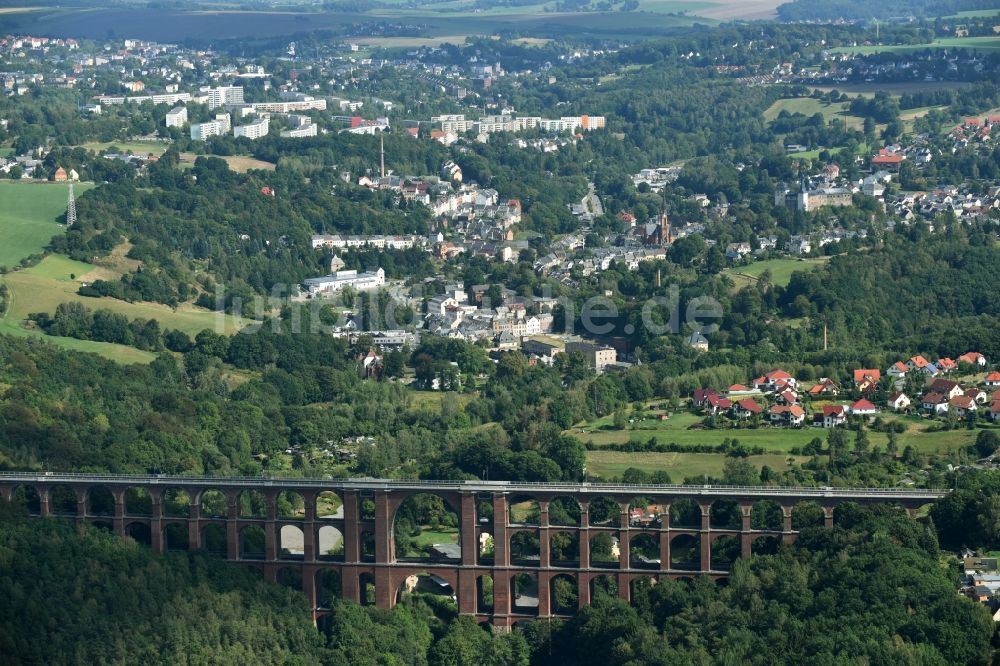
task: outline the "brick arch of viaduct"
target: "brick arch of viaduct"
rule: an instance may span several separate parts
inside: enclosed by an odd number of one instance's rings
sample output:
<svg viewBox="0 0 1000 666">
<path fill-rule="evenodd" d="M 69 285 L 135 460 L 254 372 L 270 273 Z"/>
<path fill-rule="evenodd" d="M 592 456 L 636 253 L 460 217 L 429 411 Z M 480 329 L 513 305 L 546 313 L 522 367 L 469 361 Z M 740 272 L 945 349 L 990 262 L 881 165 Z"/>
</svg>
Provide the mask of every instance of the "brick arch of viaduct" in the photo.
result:
<svg viewBox="0 0 1000 666">
<path fill-rule="evenodd" d="M 18 487 L 31 487 L 37 494 L 37 514 L 69 516 L 80 524 L 105 523 L 123 537 L 136 525 L 148 527 L 151 547 L 160 553 L 167 549 L 166 531 L 171 524 L 185 526 L 187 549 L 203 548 L 205 528 L 215 524 L 225 529 L 226 558 L 260 568 L 267 579 L 276 580 L 283 567 L 300 568 L 303 590 L 316 612 L 322 614 L 317 595 L 317 574 L 331 570 L 340 575 L 342 596 L 360 603 L 368 598 L 366 583 L 374 583 L 374 604 L 385 609 L 394 606 L 406 579 L 418 573 L 436 574 L 453 588 L 460 611 L 505 628 L 525 614 L 545 617 L 555 614 L 550 585 L 558 575 L 576 580 L 579 606 L 589 604 L 592 580 L 610 575 L 623 599 L 630 599 L 632 581 L 642 578 L 677 578 L 703 574 L 717 580 L 728 576 L 727 568 L 713 565 L 713 543 L 722 536 L 736 539 L 741 557 L 750 557 L 754 541 L 765 536 L 790 544 L 798 536 L 792 522 L 792 509 L 801 502 L 814 502 L 822 508 L 826 527 L 833 526 L 835 507 L 846 502 L 899 504 L 912 516 L 919 507 L 945 495 L 945 491 L 775 489 L 686 486 L 625 486 L 431 482 L 230 479 L 220 478 L 105 477 L 0 474 L 0 496 L 10 501 Z M 395 556 L 394 521 L 402 503 L 417 494 L 434 494 L 448 503 L 459 519 L 460 558 L 415 561 Z M 512 579 L 525 572 L 537 581 L 537 609 L 527 613 L 513 605 Z M 670 554 L 674 540 L 681 536 L 693 537 L 699 548 L 697 568 L 674 568 Z M 753 506 L 764 499 L 775 503 L 781 510 L 781 529 L 753 529 Z M 550 537 L 557 532 L 576 534 L 577 559 L 573 562 L 552 561 Z M 574 499 L 580 508 L 580 519 L 572 525 L 550 523 L 549 504 L 558 498 Z M 602 532 L 617 540 L 619 555 L 616 563 L 591 561 L 591 539 Z M 328 525 L 340 531 L 344 553 L 333 562 L 318 552 L 320 530 Z M 700 510 L 700 525 L 670 525 L 670 506 L 680 500 L 692 500 Z M 521 531 L 538 536 L 538 556 L 528 561 L 512 558 L 511 541 Z M 511 499 L 537 501 L 539 518 L 530 525 L 510 521 Z M 632 520 L 630 508 L 638 497 L 660 506 L 662 519 L 650 525 Z M 723 500 L 738 505 L 740 525 L 715 526 L 712 522 L 712 505 Z M 618 507 L 618 517 L 597 523 L 589 518 L 589 506 L 596 497 L 610 498 Z M 187 516 L 166 515 L 164 497 L 169 489 L 184 491 L 190 499 Z M 247 491 L 259 491 L 265 499 L 264 516 L 241 516 L 240 495 Z M 294 556 L 281 552 L 280 531 L 287 525 L 302 531 L 302 553 Z M 69 487 L 76 499 L 75 511 L 56 514 L 51 507 L 52 491 L 58 486 Z M 259 527 L 264 533 L 264 555 L 243 553 L 241 535 L 247 527 Z M 227 501 L 225 516 L 203 516 L 201 501 L 208 490 L 220 491 Z M 336 517 L 317 517 L 317 499 L 322 492 L 336 492 L 344 508 Z M 298 516 L 279 516 L 278 497 L 286 491 L 301 496 L 305 510 Z M 149 492 L 151 511 L 140 514 L 127 511 L 126 492 L 141 488 Z M 107 488 L 114 500 L 114 512 L 97 514 L 90 509 L 90 494 L 98 488 Z M 646 534 L 659 548 L 659 560 L 633 557 L 633 538 Z M 484 575 L 493 582 L 493 606 L 486 611 L 480 605 L 479 584 Z M 493 559 L 482 558 L 479 546 L 483 533 L 493 537 Z M 482 518 L 478 509 L 485 502 L 492 510 L 492 519 Z M 374 553 L 362 543 L 368 534 L 373 535 Z M 368 499 L 375 511 L 361 511 Z"/>
</svg>

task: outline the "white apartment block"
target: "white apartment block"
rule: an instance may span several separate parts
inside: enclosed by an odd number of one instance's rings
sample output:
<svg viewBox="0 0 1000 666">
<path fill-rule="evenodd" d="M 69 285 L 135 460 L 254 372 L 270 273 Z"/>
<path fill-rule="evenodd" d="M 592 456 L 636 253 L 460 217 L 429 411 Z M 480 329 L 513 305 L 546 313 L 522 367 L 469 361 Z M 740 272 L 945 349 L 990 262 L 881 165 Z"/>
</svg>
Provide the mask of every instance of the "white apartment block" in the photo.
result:
<svg viewBox="0 0 1000 666">
<path fill-rule="evenodd" d="M 244 103 L 244 90 L 242 86 L 219 86 L 221 87 L 202 89 L 206 97 L 207 104 L 210 110 L 218 107 L 230 105 L 240 105 Z"/>
<path fill-rule="evenodd" d="M 349 286 L 358 291 L 375 289 L 385 284 L 385 277 L 384 270 L 380 268 L 373 272 L 360 273 L 356 270 L 339 271 L 330 275 L 316 278 L 310 278 L 303 281 L 303 285 L 312 296 L 337 293 Z"/>
<path fill-rule="evenodd" d="M 217 121 L 208 121 L 210 122 L 192 124 L 190 130 L 190 136 L 192 140 L 204 141 L 213 136 L 218 136 L 223 134 L 221 124 Z"/>
<path fill-rule="evenodd" d="M 564 117 L 557 119 L 547 119 L 539 117 L 515 117 L 508 114 L 485 116 L 476 121 L 467 119 L 461 114 L 433 116 L 430 120 L 439 124 L 442 131 L 460 133 L 472 130 L 479 134 L 487 134 L 503 132 L 516 132 L 537 127 L 545 131 L 553 132 L 574 131 L 578 129 L 591 130 L 605 127 L 606 119 L 602 116 L 586 116 Z"/>
<path fill-rule="evenodd" d="M 318 135 L 318 129 L 317 125 L 311 123 L 296 128 L 280 131 L 280 137 L 285 138 L 294 138 L 313 137 Z"/>
<path fill-rule="evenodd" d="M 269 118 L 265 116 L 256 121 L 246 125 L 234 127 L 234 134 L 237 138 L 244 137 L 253 140 L 261 138 L 267 135 L 269 131 Z"/>
<path fill-rule="evenodd" d="M 221 130 L 221 134 L 228 134 L 232 129 L 232 125 L 231 118 L 229 113 L 220 113 L 215 115 L 215 121 L 219 123 Z"/>
<path fill-rule="evenodd" d="M 410 249 L 419 243 L 419 236 L 355 235 L 312 235 L 312 248 L 326 247 L 343 249 L 348 248 L 371 247 L 378 249 Z"/>
<path fill-rule="evenodd" d="M 318 110 L 323 111 L 327 109 L 326 99 L 314 99 L 308 96 L 306 99 L 293 101 L 254 103 L 250 105 L 254 111 L 258 112 L 281 113 L 289 113 L 313 110 Z"/>
<path fill-rule="evenodd" d="M 183 125 L 187 123 L 188 117 L 188 113 L 186 107 L 177 107 L 166 113 L 165 122 L 166 127 L 183 127 Z"/>
</svg>

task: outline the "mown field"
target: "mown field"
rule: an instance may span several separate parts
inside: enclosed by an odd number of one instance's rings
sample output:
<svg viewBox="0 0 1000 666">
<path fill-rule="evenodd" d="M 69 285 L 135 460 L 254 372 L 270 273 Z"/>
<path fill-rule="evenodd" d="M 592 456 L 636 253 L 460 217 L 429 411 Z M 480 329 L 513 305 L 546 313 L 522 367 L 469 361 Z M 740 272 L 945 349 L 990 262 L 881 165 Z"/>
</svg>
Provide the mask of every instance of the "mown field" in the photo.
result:
<svg viewBox="0 0 1000 666">
<path fill-rule="evenodd" d="M 129 246 L 125 242 L 103 266 L 80 262 L 61 255 L 50 255 L 34 266 L 6 274 L 3 279 L 8 289 L 7 308 L 0 322 L 0 333 L 22 336 L 40 337 L 67 349 L 92 352 L 125 363 L 150 361 L 156 355 L 122 345 L 49 336 L 24 324 L 28 315 L 37 312 L 54 312 L 59 303 L 77 301 L 92 309 L 106 308 L 132 318 L 157 319 L 163 328 L 177 328 L 193 335 L 206 328 L 232 333 L 238 326 L 238 320 L 189 305 L 174 309 L 156 303 L 130 303 L 109 298 L 87 298 L 76 293 L 81 283 L 100 278 L 116 280 L 123 270 L 133 270 L 137 262 L 124 257 Z M 66 210 L 68 186 L 64 184 L 0 181 L 0 233 L 5 242 L 0 245 L 0 264 L 13 267 L 26 257 L 42 252 L 54 235 L 62 232 L 63 227 L 54 220 Z M 93 187 L 93 183 L 76 183 L 73 187 L 78 194 Z"/>
<path fill-rule="evenodd" d="M 849 105 L 847 102 L 829 103 L 817 99 L 805 97 L 807 98 L 785 98 L 777 101 L 764 111 L 763 116 L 766 121 L 773 121 L 783 110 L 791 114 L 800 113 L 810 117 L 817 113 L 821 114 L 826 122 L 836 119 L 842 122 L 846 121 L 849 128 L 856 129 L 863 128 L 864 118 L 847 114 L 846 111 Z"/>
<path fill-rule="evenodd" d="M 142 155 L 153 154 L 158 156 L 163 154 L 168 149 L 170 144 L 165 142 L 121 141 L 112 141 L 110 142 L 88 142 L 80 145 L 84 148 L 96 152 L 107 151 L 123 153 L 131 153 L 135 155 Z"/>
<path fill-rule="evenodd" d="M 763 426 L 759 428 L 721 429 L 688 429 L 691 425 L 700 421 L 702 417 L 686 412 L 679 412 L 666 421 L 648 419 L 623 430 L 602 429 L 611 423 L 611 416 L 566 431 L 582 441 L 592 443 L 597 446 L 626 443 L 634 439 L 645 441 L 651 438 L 663 443 L 674 443 L 681 446 L 718 445 L 726 439 L 735 439 L 749 447 L 761 447 L 770 453 L 789 453 L 792 448 L 804 446 L 815 437 L 825 440 L 826 429 L 807 427 L 798 429 Z M 910 445 L 922 453 L 945 453 L 952 449 L 971 445 L 977 432 L 963 429 L 941 432 L 922 432 L 932 421 L 918 417 L 898 417 L 894 415 L 883 415 L 885 419 L 902 420 L 907 424 L 908 430 L 897 437 L 900 449 Z M 872 446 L 885 446 L 888 438 L 884 433 L 869 432 Z"/>
<path fill-rule="evenodd" d="M 77 291 L 81 283 L 100 277 L 115 279 L 110 271 L 91 264 L 78 262 L 61 255 L 49 255 L 34 267 L 8 274 L 5 279 L 10 291 L 8 311 L 5 319 L 19 321 L 26 319 L 30 313 L 43 312 L 53 313 L 60 303 L 79 302 L 93 310 L 104 308 L 122 314 L 130 318 L 157 319 L 164 329 L 171 328 L 182 330 L 192 336 L 207 328 L 225 333 L 232 333 L 236 324 L 235 318 L 219 314 L 187 304 L 174 309 L 162 304 L 143 302 L 131 303 L 111 298 L 91 298 L 79 295 Z"/>
<path fill-rule="evenodd" d="M 748 265 L 729 269 L 725 272 L 736 284 L 736 288 L 739 289 L 749 284 L 755 284 L 766 270 L 771 272 L 771 283 L 780 286 L 787 286 L 790 281 L 793 272 L 811 270 L 825 263 L 830 258 L 796 259 L 774 259 L 754 262 Z"/>
<path fill-rule="evenodd" d="M 251 169 L 275 171 L 275 164 L 261 160 L 246 156 L 216 156 L 227 162 L 230 169 L 239 173 L 244 173 Z M 185 167 L 193 166 L 198 156 L 193 153 L 180 153 L 180 166 Z"/>
<path fill-rule="evenodd" d="M 688 453 L 632 453 L 612 451 L 588 451 L 587 456 L 587 470 L 588 478 L 605 479 L 621 476 L 623 472 L 629 468 L 637 468 L 647 472 L 666 471 L 670 476 L 672 481 L 679 483 L 688 478 L 704 474 L 721 478 L 726 457 L 718 454 Z M 790 462 L 803 463 L 809 457 L 769 454 L 767 455 L 751 456 L 747 459 L 759 469 L 765 465 L 777 471 L 788 470 Z"/>
<path fill-rule="evenodd" d="M 56 219 L 66 211 L 68 196 L 68 185 L 64 183 L 55 183 L 0 181 L 0 236 L 4 240 L 0 245 L 0 266 L 12 268 L 26 257 L 42 251 L 54 235 L 62 232 L 62 226 Z M 76 183 L 73 188 L 77 196 L 94 186 L 90 183 Z"/>
<path fill-rule="evenodd" d="M 936 39 L 929 43 L 910 45 L 865 45 L 849 47 L 839 47 L 829 50 L 833 53 L 845 53 L 867 55 L 886 52 L 899 53 L 914 52 L 929 49 L 974 49 L 978 51 L 995 51 L 1000 50 L 1000 37 L 988 36 L 986 37 L 949 37 Z"/>
</svg>

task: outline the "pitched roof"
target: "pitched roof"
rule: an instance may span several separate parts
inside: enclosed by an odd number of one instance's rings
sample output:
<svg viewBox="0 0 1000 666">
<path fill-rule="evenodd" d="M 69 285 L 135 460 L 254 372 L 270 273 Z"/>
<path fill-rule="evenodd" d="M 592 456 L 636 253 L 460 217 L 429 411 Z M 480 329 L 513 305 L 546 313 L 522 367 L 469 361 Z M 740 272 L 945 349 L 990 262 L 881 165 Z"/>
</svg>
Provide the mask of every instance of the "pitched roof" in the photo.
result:
<svg viewBox="0 0 1000 666">
<path fill-rule="evenodd" d="M 841 405 L 825 405 L 822 409 L 823 416 L 838 416 L 843 415 L 847 412 L 845 406 Z"/>
<path fill-rule="evenodd" d="M 927 404 L 944 404 L 947 400 L 943 394 L 935 392 L 930 392 L 923 396 L 922 403 Z"/>
<path fill-rule="evenodd" d="M 949 401 L 949 405 L 962 409 L 969 409 L 975 407 L 975 402 L 970 396 L 961 395 L 953 398 Z"/>
<path fill-rule="evenodd" d="M 876 406 L 871 402 L 865 399 L 860 399 L 854 403 L 851 407 L 851 411 L 866 411 L 875 410 Z"/>
<path fill-rule="evenodd" d="M 881 372 L 877 369 L 854 369 L 853 374 L 855 383 L 859 383 L 867 379 L 877 382 L 881 379 Z"/>
<path fill-rule="evenodd" d="M 763 412 L 763 409 L 751 398 L 744 398 L 736 403 L 739 408 L 743 410 L 748 411 L 755 414 L 759 414 Z"/>
</svg>

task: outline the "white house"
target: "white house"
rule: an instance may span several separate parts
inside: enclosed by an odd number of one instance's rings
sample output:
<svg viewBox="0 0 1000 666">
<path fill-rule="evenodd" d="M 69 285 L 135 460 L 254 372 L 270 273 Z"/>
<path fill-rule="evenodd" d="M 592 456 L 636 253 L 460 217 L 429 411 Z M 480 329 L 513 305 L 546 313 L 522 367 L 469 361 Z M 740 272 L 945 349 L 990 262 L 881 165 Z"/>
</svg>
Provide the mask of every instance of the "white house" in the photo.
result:
<svg viewBox="0 0 1000 666">
<path fill-rule="evenodd" d="M 903 411 L 909 407 L 911 403 L 911 401 L 905 393 L 901 392 L 895 392 L 888 397 L 887 404 L 889 409 L 893 411 Z"/>
</svg>

